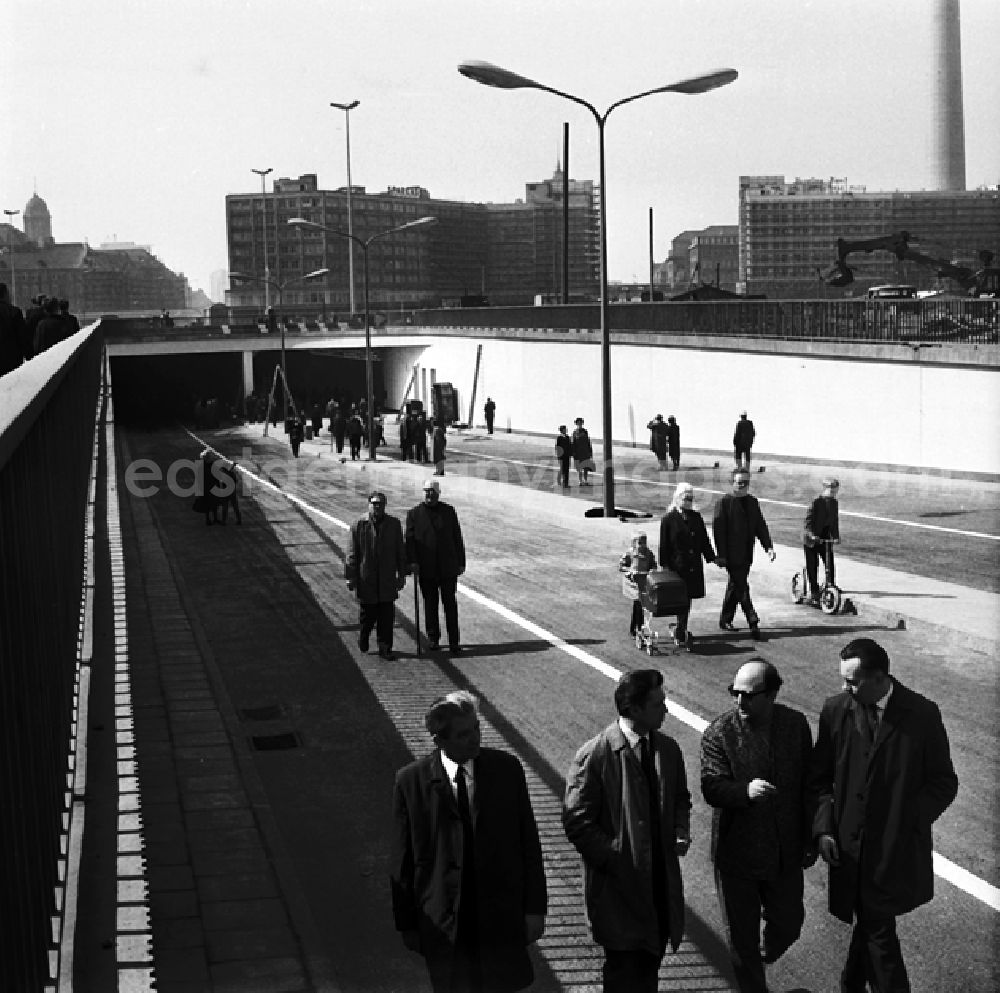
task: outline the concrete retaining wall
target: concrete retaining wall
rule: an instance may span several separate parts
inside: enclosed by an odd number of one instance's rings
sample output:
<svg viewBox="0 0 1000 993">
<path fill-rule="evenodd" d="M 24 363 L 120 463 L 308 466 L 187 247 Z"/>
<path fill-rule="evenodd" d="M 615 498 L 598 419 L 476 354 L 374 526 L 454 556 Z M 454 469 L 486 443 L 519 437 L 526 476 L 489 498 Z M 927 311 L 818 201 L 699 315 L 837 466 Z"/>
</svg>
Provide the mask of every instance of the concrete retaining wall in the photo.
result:
<svg viewBox="0 0 1000 993">
<path fill-rule="evenodd" d="M 898 360 L 852 356 L 789 354 L 618 344 L 612 346 L 612 411 L 614 440 L 648 442 L 647 422 L 657 413 L 674 414 L 681 428 L 681 447 L 729 450 L 734 426 L 743 408 L 757 426 L 756 452 L 775 456 L 993 475 L 1000 475 L 1000 369 L 921 361 L 911 356 Z M 473 423 L 483 424 L 482 406 L 488 394 L 497 403 L 496 428 L 555 434 L 558 427 L 582 415 L 596 443 L 601 436 L 600 349 L 594 343 L 441 337 L 414 339 L 380 339 L 389 403 L 399 402 L 416 366 L 417 378 L 408 396 L 424 399 L 433 381 L 450 381 L 459 392 L 462 417 L 467 419 L 478 345 L 483 346 Z"/>
</svg>

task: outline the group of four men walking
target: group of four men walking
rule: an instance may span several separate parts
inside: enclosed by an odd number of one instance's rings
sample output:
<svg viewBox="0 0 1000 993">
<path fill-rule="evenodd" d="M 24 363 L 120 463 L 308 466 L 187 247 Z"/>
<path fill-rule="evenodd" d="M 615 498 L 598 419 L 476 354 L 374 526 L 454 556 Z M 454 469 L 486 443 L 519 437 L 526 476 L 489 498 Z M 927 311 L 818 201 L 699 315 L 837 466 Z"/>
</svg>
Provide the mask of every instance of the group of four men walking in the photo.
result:
<svg viewBox="0 0 1000 993">
<path fill-rule="evenodd" d="M 805 917 L 803 872 L 821 855 L 829 867 L 829 912 L 855 927 L 840 980 L 840 993 L 906 993 L 910 988 L 896 932 L 896 918 L 931 900 L 933 893 L 931 826 L 953 800 L 959 788 L 939 707 L 890 676 L 888 654 L 871 638 L 851 641 L 839 654 L 843 691 L 824 702 L 815 746 L 804 714 L 775 701 L 783 681 L 774 665 L 757 656 L 740 667 L 729 689 L 735 705 L 708 725 L 701 741 L 701 792 L 713 811 L 710 852 L 737 985 L 741 993 L 767 993 L 765 967 L 783 955 L 799 937 Z M 406 946 L 424 956 L 435 993 L 513 993 L 534 980 L 526 946 L 543 934 L 547 900 L 542 850 L 521 762 L 507 753 L 482 746 L 476 698 L 462 689 L 435 700 L 424 721 L 435 745 L 431 753 L 399 770 L 394 785 L 390 877 L 394 920 Z M 680 746 L 660 729 L 667 714 L 663 674 L 650 668 L 624 673 L 613 692 L 618 718 L 576 751 L 566 778 L 562 817 L 565 833 L 584 861 L 586 912 L 594 939 L 604 949 L 604 993 L 657 993 L 659 967 L 668 947 L 676 951 L 684 931 L 684 900 L 679 859 L 689 851 L 691 803 Z"/>
</svg>

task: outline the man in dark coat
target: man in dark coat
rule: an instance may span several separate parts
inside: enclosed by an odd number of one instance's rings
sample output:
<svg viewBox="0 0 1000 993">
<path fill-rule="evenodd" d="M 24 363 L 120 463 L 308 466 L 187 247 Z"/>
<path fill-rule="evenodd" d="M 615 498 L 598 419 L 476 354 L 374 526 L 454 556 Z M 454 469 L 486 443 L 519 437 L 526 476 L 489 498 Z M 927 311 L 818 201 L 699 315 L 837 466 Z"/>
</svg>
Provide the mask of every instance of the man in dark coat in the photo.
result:
<svg viewBox="0 0 1000 993">
<path fill-rule="evenodd" d="M 376 629 L 379 656 L 386 660 L 393 660 L 394 603 L 404 585 L 408 572 L 400 520 L 385 513 L 387 500 L 383 491 L 372 491 L 369 496 L 369 514 L 352 524 L 350 549 L 345 564 L 345 576 L 349 589 L 355 590 L 359 604 L 359 647 L 362 652 L 368 652 L 371 630 Z"/>
<path fill-rule="evenodd" d="M 855 924 L 839 988 L 845 993 L 864 993 L 869 984 L 882 993 L 908 993 L 910 987 L 896 931 L 896 917 L 929 902 L 933 898 L 932 825 L 957 796 L 958 780 L 951 760 L 947 734 L 937 704 L 907 688 L 889 675 L 889 658 L 884 648 L 870 638 L 857 638 L 839 653 L 843 692 L 826 700 L 822 709 L 809 780 L 819 799 L 813 829 L 820 853 L 829 866 L 829 910 L 837 919 Z"/>
<path fill-rule="evenodd" d="M 567 433 L 567 425 L 559 425 L 559 432 L 555 440 L 555 454 L 559 463 L 559 485 L 565 489 L 570 488 L 569 476 L 570 464 L 573 448 L 572 440 Z"/>
<path fill-rule="evenodd" d="M 751 450 L 755 437 L 755 428 L 752 420 L 748 420 L 747 411 L 743 410 L 734 430 L 733 442 L 735 462 L 737 467 L 749 469 L 751 460 Z"/>
<path fill-rule="evenodd" d="M 31 357 L 32 352 L 27 347 L 27 334 L 25 321 L 21 310 L 10 302 L 6 284 L 0 283 L 0 376 L 20 366 L 22 362 Z"/>
<path fill-rule="evenodd" d="M 60 316 L 58 298 L 49 298 L 44 305 L 44 312 L 35 329 L 33 345 L 33 353 L 37 355 L 69 336 L 69 328 Z"/>
<path fill-rule="evenodd" d="M 567 774 L 562 818 L 565 834 L 584 859 L 586 912 L 595 942 L 604 947 L 603 993 L 656 993 L 659 967 L 668 946 L 676 952 L 683 935 L 685 914 L 680 859 L 689 850 L 691 805 L 682 753 L 675 739 L 659 731 L 666 715 L 662 673 L 652 668 L 627 672 L 619 680 L 614 696 L 619 719 L 578 749 Z"/>
<path fill-rule="evenodd" d="M 465 547 L 457 514 L 452 506 L 440 500 L 440 484 L 435 478 L 424 482 L 424 500 L 407 513 L 405 538 L 407 558 L 412 572 L 417 576 L 424 602 L 426 630 L 431 651 L 439 649 L 441 632 L 438 610 L 439 598 L 443 606 L 450 649 L 455 655 L 461 651 L 456 593 L 458 577 L 464 573 L 466 565 Z"/>
<path fill-rule="evenodd" d="M 840 544 L 839 519 L 839 480 L 831 477 L 823 480 L 821 494 L 812 501 L 806 515 L 803 534 L 803 541 L 807 576 L 813 605 L 819 606 L 820 590 L 817 577 L 820 555 L 824 556 L 827 582 L 832 584 L 836 579 L 832 544 Z"/>
<path fill-rule="evenodd" d="M 672 465 L 673 470 L 678 470 L 680 457 L 680 439 L 679 426 L 676 421 L 674 415 L 669 415 L 667 421 L 667 453 Z"/>
<path fill-rule="evenodd" d="M 512 993 L 533 983 L 533 970 L 526 948 L 543 934 L 547 899 L 541 846 L 522 767 L 516 757 L 492 748 L 481 748 L 476 699 L 467 691 L 457 690 L 432 703 L 424 721 L 436 747 L 432 753 L 398 771 L 394 784 L 390 876 L 394 921 L 407 947 L 424 955 L 434 993 Z"/>
<path fill-rule="evenodd" d="M 713 532 L 718 560 L 725 566 L 729 577 L 720 613 L 719 626 L 721 630 L 736 631 L 733 623 L 736 607 L 740 605 L 750 626 L 751 635 L 756 640 L 761 639 L 759 620 L 750 596 L 749 573 L 753 558 L 754 544 L 758 540 L 773 562 L 776 556 L 767 526 L 756 498 L 749 495 L 750 475 L 749 470 L 736 468 L 731 473 L 732 493 L 724 495 L 717 503 L 713 518 Z"/>
<path fill-rule="evenodd" d="M 739 993 L 767 993 L 764 963 L 775 963 L 798 938 L 805 918 L 803 870 L 814 863 L 817 855 L 812 843 L 812 819 L 816 805 L 807 787 L 812 739 L 806 716 L 775 701 L 782 682 L 776 666 L 757 656 L 741 666 L 728 690 L 736 705 L 710 723 L 703 734 L 701 749 L 701 786 L 704 799 L 713 809 L 711 855 Z"/>
<path fill-rule="evenodd" d="M 494 422 L 496 405 L 492 398 L 488 396 L 484 408 L 484 413 L 487 429 L 491 436 L 494 432 Z"/>
<path fill-rule="evenodd" d="M 654 453 L 658 461 L 658 469 L 663 470 L 667 469 L 667 446 L 668 430 L 661 414 L 657 414 L 646 426 L 650 431 L 650 448 Z"/>
</svg>

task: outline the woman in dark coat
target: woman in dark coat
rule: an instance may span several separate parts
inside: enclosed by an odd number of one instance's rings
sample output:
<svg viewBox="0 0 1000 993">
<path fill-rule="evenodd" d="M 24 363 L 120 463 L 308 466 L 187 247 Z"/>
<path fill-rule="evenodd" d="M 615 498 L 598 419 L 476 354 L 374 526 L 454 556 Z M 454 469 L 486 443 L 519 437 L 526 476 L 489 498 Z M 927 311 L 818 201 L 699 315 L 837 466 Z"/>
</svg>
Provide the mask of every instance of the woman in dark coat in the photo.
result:
<svg viewBox="0 0 1000 993">
<path fill-rule="evenodd" d="M 683 579 L 690 601 L 705 597 L 705 586 L 702 561 L 716 562 L 716 555 L 702 517 L 693 507 L 694 489 L 690 483 L 683 482 L 678 484 L 667 513 L 661 520 L 658 556 L 660 567 L 672 570 Z M 682 644 L 688 639 L 687 625 L 691 604 L 686 609 L 678 613 L 675 634 L 675 643 Z"/>
</svg>

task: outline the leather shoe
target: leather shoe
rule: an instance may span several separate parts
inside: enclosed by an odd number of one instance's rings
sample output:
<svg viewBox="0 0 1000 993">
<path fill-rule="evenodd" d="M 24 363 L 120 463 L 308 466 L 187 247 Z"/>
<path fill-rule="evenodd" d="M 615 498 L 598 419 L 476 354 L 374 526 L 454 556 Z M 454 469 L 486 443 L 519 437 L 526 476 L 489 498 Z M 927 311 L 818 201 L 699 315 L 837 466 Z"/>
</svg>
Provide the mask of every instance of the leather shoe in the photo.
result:
<svg viewBox="0 0 1000 993">
<path fill-rule="evenodd" d="M 450 653 L 454 655 L 461 654 L 463 650 L 462 646 L 458 644 L 454 644 L 449 647 Z"/>
<path fill-rule="evenodd" d="M 358 646 L 361 652 L 366 653 L 369 651 L 370 643 L 368 635 L 363 634 L 359 636 Z"/>
<path fill-rule="evenodd" d="M 396 656 L 391 649 L 380 649 L 378 654 L 383 660 L 390 661 L 394 660 Z"/>
<path fill-rule="evenodd" d="M 758 641 L 765 640 L 764 636 L 761 631 L 758 625 L 753 625 L 750 629 L 750 633 L 753 640 Z"/>
<path fill-rule="evenodd" d="M 430 651 L 436 651 L 440 650 L 440 645 L 439 641 L 435 639 L 436 640 L 430 640 L 428 647 Z"/>
<path fill-rule="evenodd" d="M 719 621 L 719 628 L 725 631 L 734 632 L 738 630 L 731 622 L 723 621 Z"/>
</svg>

